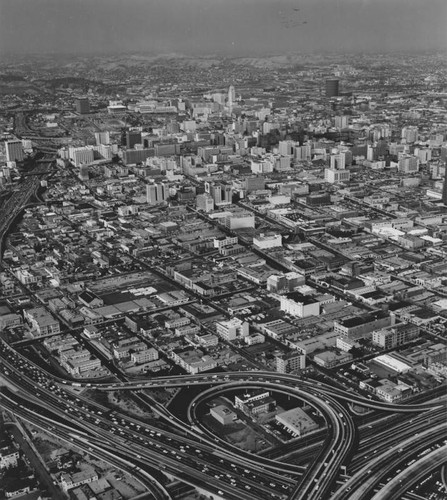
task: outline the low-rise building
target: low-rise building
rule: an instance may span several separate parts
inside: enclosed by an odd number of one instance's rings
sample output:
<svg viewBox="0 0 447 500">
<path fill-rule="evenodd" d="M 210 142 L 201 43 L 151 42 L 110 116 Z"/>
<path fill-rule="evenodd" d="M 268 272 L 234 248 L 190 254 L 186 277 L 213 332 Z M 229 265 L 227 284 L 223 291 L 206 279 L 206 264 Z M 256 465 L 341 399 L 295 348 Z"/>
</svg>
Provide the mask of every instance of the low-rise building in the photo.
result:
<svg viewBox="0 0 447 500">
<path fill-rule="evenodd" d="M 281 425 L 285 427 L 288 431 L 297 436 L 302 436 L 311 432 L 318 429 L 318 425 L 303 409 L 299 408 L 293 408 L 293 409 L 283 412 L 275 416 L 275 420 Z"/>
<path fill-rule="evenodd" d="M 253 244 L 256 248 L 261 249 L 268 249 L 273 248 L 282 247 L 282 238 L 281 234 L 269 235 L 260 234 L 260 235 L 253 238 Z"/>
<path fill-rule="evenodd" d="M 235 408 L 240 410 L 249 415 L 257 415 L 261 413 L 265 413 L 271 411 L 276 404 L 276 401 L 271 397 L 269 392 L 260 390 L 250 394 L 248 393 L 244 395 L 240 396 L 235 396 Z"/>
<path fill-rule="evenodd" d="M 213 369 L 217 367 L 217 362 L 210 356 L 205 354 L 200 350 L 196 350 L 188 348 L 174 349 L 171 354 L 173 360 L 190 374 L 195 374 Z"/>
<path fill-rule="evenodd" d="M 131 361 L 136 364 L 141 364 L 153 361 L 158 360 L 159 356 L 159 355 L 158 351 L 154 348 L 148 348 L 143 350 L 131 353 Z"/>
<path fill-rule="evenodd" d="M 390 349 L 406 343 L 416 338 L 419 334 L 419 329 L 417 326 L 410 323 L 400 323 L 388 328 L 372 332 L 372 342 L 377 345 L 385 349 Z"/>
<path fill-rule="evenodd" d="M 225 340 L 230 341 L 234 340 L 239 337 L 244 337 L 248 336 L 249 332 L 249 325 L 248 323 L 237 318 L 232 318 L 231 320 L 225 321 L 221 321 L 216 323 L 216 332 L 219 336 Z"/>
<path fill-rule="evenodd" d="M 375 313 L 367 313 L 362 315 L 349 317 L 334 321 L 334 332 L 343 337 L 347 337 L 351 339 L 356 339 L 370 337 L 372 332 L 376 330 L 394 325 L 396 319 L 386 311 L 379 311 Z"/>
<path fill-rule="evenodd" d="M 8 446 L 3 446 L 0 450 L 0 469 L 3 469 L 11 467 L 16 467 L 18 462 L 19 455 L 19 451 L 15 449 L 12 445 Z"/>
<path fill-rule="evenodd" d="M 218 405 L 210 409 L 210 413 L 213 418 L 223 425 L 228 425 L 232 423 L 237 419 L 237 415 L 227 407 L 223 405 Z"/>
<path fill-rule="evenodd" d="M 299 292 L 291 292 L 285 295 L 280 298 L 281 305 L 280 309 L 288 314 L 302 318 L 312 316 L 320 316 L 320 302 L 315 298 L 309 295 L 305 295 Z"/>
<path fill-rule="evenodd" d="M 265 336 L 260 333 L 253 333 L 255 334 L 251 334 L 245 337 L 244 340 L 247 345 L 253 345 L 263 343 L 265 342 Z"/>
<path fill-rule="evenodd" d="M 60 325 L 59 321 L 52 316 L 44 307 L 31 308 L 33 309 L 24 310 L 24 316 L 25 320 L 29 323 L 33 330 L 33 334 L 36 336 L 41 336 L 49 334 L 56 334 L 60 332 Z"/>
<path fill-rule="evenodd" d="M 352 354 L 345 352 L 340 353 L 335 351 L 324 351 L 324 352 L 314 355 L 314 360 L 316 364 L 325 368 L 332 368 L 341 364 L 345 363 L 350 362 L 353 358 Z"/>
<path fill-rule="evenodd" d="M 98 476 L 94 469 L 85 469 L 85 470 L 73 474 L 65 473 L 61 474 L 60 482 L 62 489 L 66 492 L 71 489 L 83 484 L 87 484 L 94 481 L 98 480 Z"/>
</svg>

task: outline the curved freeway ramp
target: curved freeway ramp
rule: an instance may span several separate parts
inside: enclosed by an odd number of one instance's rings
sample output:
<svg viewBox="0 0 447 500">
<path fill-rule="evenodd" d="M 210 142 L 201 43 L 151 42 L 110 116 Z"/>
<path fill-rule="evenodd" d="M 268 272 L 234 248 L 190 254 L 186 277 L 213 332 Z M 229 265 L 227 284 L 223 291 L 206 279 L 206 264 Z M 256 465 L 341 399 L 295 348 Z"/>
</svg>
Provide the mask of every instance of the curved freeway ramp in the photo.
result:
<svg viewBox="0 0 447 500">
<path fill-rule="evenodd" d="M 447 455 L 447 445 L 444 445 L 428 454 L 413 464 L 397 475 L 375 494 L 372 498 L 372 500 L 397 500 L 401 498 L 406 491 L 432 471 L 440 467 L 445 463 Z"/>
</svg>

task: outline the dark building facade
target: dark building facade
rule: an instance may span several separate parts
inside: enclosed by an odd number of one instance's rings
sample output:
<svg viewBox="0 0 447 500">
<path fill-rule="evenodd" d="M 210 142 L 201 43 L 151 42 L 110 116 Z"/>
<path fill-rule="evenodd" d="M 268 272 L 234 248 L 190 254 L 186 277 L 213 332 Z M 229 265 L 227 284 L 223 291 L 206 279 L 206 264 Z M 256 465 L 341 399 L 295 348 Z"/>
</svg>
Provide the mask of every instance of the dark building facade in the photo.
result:
<svg viewBox="0 0 447 500">
<path fill-rule="evenodd" d="M 126 146 L 128 149 L 132 149 L 137 144 L 141 144 L 142 142 L 142 137 L 141 132 L 135 131 L 127 131 L 126 134 Z"/>
<path fill-rule="evenodd" d="M 75 102 L 76 111 L 80 114 L 86 114 L 90 113 L 90 104 L 88 99 L 86 98 L 77 98 Z"/>
<path fill-rule="evenodd" d="M 326 97 L 337 97 L 339 94 L 339 80 L 337 79 L 327 79 L 325 83 L 325 93 Z"/>
</svg>

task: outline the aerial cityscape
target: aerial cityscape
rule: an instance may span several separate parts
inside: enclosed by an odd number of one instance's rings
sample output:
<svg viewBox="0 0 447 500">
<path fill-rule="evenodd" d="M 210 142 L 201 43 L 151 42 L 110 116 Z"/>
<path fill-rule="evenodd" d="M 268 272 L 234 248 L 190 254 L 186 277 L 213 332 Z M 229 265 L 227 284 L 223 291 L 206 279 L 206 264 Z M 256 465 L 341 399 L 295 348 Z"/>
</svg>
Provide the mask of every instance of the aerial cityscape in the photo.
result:
<svg viewBox="0 0 447 500">
<path fill-rule="evenodd" d="M 446 4 L 437 0 L 169 0 L 165 2 L 132 0 L 5 0 L 0 10 L 0 499 L 120 500 L 447 500 L 447 65 Z"/>
</svg>

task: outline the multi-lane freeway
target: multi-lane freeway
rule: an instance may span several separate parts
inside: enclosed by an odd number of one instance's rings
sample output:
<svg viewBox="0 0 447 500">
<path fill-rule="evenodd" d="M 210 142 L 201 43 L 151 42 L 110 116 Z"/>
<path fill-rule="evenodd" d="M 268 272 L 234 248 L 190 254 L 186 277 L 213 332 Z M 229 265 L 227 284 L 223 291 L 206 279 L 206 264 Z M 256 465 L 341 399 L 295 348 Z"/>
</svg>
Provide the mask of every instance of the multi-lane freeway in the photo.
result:
<svg viewBox="0 0 447 500">
<path fill-rule="evenodd" d="M 131 472 L 152 491 L 155 498 L 168 498 L 161 485 L 151 475 L 151 471 L 157 469 L 190 484 L 206 489 L 215 495 L 230 499 L 300 499 L 351 498 L 354 491 L 361 495 L 370 495 L 381 488 L 391 466 L 396 470 L 411 459 L 413 454 L 428 444 L 434 444 L 445 438 L 442 420 L 446 405 L 444 397 L 417 404 L 393 405 L 367 399 L 350 392 L 289 374 L 281 374 L 264 371 L 219 373 L 145 379 L 131 382 L 119 381 L 110 383 L 72 382 L 55 377 L 32 363 L 4 342 L 0 342 L 0 372 L 6 386 L 0 393 L 0 406 L 34 425 L 49 426 L 58 436 Z M 308 455 L 306 467 L 242 452 L 211 433 L 202 425 L 195 411 L 198 406 L 219 394 L 249 387 L 263 388 L 272 392 L 284 393 L 317 409 L 326 422 L 319 441 Z M 146 389 L 184 386 L 204 387 L 198 396 L 189 402 L 188 417 L 184 422 L 162 405 L 152 401 L 150 418 L 139 419 L 111 410 L 80 394 L 82 388 L 110 391 L 133 391 L 143 394 Z M 376 434 L 358 430 L 357 417 L 350 409 L 350 404 L 361 405 L 379 412 L 376 425 L 373 418 L 367 428 L 376 426 Z M 384 412 L 402 417 L 384 421 L 391 425 L 382 424 Z M 435 431 L 423 434 L 428 420 Z M 366 473 L 369 477 L 367 487 L 362 481 Z"/>
</svg>

